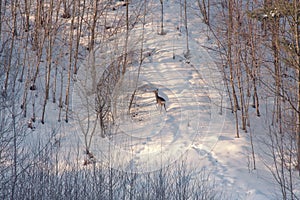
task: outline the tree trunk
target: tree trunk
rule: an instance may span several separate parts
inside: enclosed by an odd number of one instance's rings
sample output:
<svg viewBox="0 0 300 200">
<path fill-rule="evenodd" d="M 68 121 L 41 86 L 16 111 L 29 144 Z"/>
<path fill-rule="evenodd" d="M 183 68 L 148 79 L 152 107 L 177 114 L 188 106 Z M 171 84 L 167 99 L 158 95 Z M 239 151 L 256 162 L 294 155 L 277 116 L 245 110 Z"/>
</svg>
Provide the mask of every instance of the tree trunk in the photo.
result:
<svg viewBox="0 0 300 200">
<path fill-rule="evenodd" d="M 94 1 L 93 9 L 94 9 L 92 24 L 91 29 L 91 37 L 89 45 L 89 50 L 90 52 L 94 50 L 95 40 L 95 33 L 97 21 L 98 15 L 98 2 L 96 1 Z"/>
<path fill-rule="evenodd" d="M 144 3 L 144 12 L 143 16 L 142 31 L 141 46 L 140 51 L 139 64 L 137 78 L 135 82 L 136 84 L 135 83 L 135 88 L 130 100 L 128 111 L 128 114 L 130 114 L 130 112 L 132 105 L 137 89 L 140 75 L 140 71 L 143 63 L 144 57 L 143 58 L 144 46 L 144 39 L 145 35 L 144 37 L 145 31 L 145 21 L 147 9 L 145 0 Z"/>
<path fill-rule="evenodd" d="M 74 73 L 75 74 L 77 74 L 78 69 L 77 65 L 78 61 L 79 48 L 81 35 L 82 33 L 82 26 L 84 17 L 86 1 L 84 0 L 83 0 L 83 4 L 81 14 L 78 14 L 77 21 L 77 28 L 76 41 L 75 56 Z M 78 8 L 80 12 L 80 5 L 78 5 Z"/>
<path fill-rule="evenodd" d="M 52 30 L 51 25 L 52 27 L 53 8 L 53 0 L 51 0 L 49 9 L 47 23 L 45 26 L 46 37 L 47 35 L 48 37 L 47 58 L 46 72 L 45 75 L 45 94 L 43 106 L 42 117 L 41 121 L 43 125 L 44 124 L 47 101 L 49 100 L 50 82 L 51 75 L 52 61 L 52 46 L 55 41 L 54 38 L 53 34 L 54 30 Z"/>
<path fill-rule="evenodd" d="M 185 24 L 186 36 L 186 49 L 187 47 L 186 51 L 187 49 L 186 56 L 187 60 L 189 57 L 190 52 L 189 47 L 189 41 L 188 26 L 187 11 L 187 2 L 188 1 L 184 0 L 184 10 L 185 14 L 184 12 L 185 17 L 184 24 Z"/>
<path fill-rule="evenodd" d="M 13 19 L 13 22 L 11 30 L 11 42 L 9 51 L 9 55 L 7 55 L 8 57 L 8 61 L 5 65 L 5 76 L 4 89 L 3 93 L 6 94 L 7 94 L 7 91 L 9 79 L 11 66 L 12 62 L 14 46 L 15 44 L 15 40 L 17 25 L 17 10 L 16 12 L 17 6 L 17 1 L 15 0 L 13 0 L 11 6 L 11 11 Z"/>
<path fill-rule="evenodd" d="M 161 6 L 161 27 L 160 34 L 163 35 L 164 35 L 164 9 L 163 0 L 160 0 Z"/>
<path fill-rule="evenodd" d="M 65 117 L 65 122 L 67 122 L 68 124 L 69 116 L 69 107 L 70 101 L 69 103 L 70 88 L 72 71 L 73 57 L 73 44 L 74 28 L 75 10 L 75 5 L 73 5 L 72 14 L 70 29 L 69 42 L 69 59 L 68 74 L 68 78 L 66 90 L 65 101 L 66 108 Z"/>
<path fill-rule="evenodd" d="M 61 120 L 62 111 L 63 105 L 63 82 L 64 84 L 63 77 L 64 79 L 63 69 L 61 69 L 60 76 L 60 92 L 59 103 L 59 107 L 58 122 L 62 121 Z"/>
<path fill-rule="evenodd" d="M 129 31 L 129 3 L 128 1 L 130 0 L 127 0 L 126 5 L 126 35 L 124 47 L 123 60 L 122 76 L 124 76 L 124 75 L 126 71 L 127 63 L 128 51 L 128 47 Z"/>
<path fill-rule="evenodd" d="M 230 81 L 234 103 L 233 108 L 233 112 L 235 117 L 236 137 L 239 138 L 239 133 L 238 116 L 237 112 L 238 108 L 238 103 L 235 86 L 234 79 L 234 66 L 232 62 L 232 44 L 233 26 L 233 9 L 232 0 L 228 0 L 228 21 L 228 32 L 227 30 L 228 53 L 227 55 L 228 63 L 230 70 Z"/>
<path fill-rule="evenodd" d="M 2 41 L 2 0 L 0 2 L 0 41 Z"/>
<path fill-rule="evenodd" d="M 30 12 L 31 0 L 29 0 L 29 3 L 28 0 L 25 0 L 24 5 L 25 3 L 24 7 L 25 11 L 25 17 L 24 21 L 25 19 L 24 27 L 24 31 L 27 32 L 29 31 L 30 27 Z"/>
<path fill-rule="evenodd" d="M 298 72 L 298 95 L 297 116 L 298 120 L 296 137 L 297 139 L 297 168 L 299 172 L 299 177 L 300 175 L 300 27 L 299 29 L 300 23 L 300 17 L 298 12 L 297 12 L 299 9 L 299 2 L 296 0 L 293 1 L 294 9 L 294 13 L 296 21 L 294 26 L 295 28 L 295 37 L 296 57 L 296 61 Z"/>
<path fill-rule="evenodd" d="M 274 60 L 273 61 L 275 73 L 275 95 L 276 113 L 276 122 L 279 122 L 281 118 L 281 96 L 280 98 L 281 90 L 281 71 L 279 61 L 279 19 L 275 18 L 273 24 L 271 24 L 272 28 L 272 47 Z"/>
<path fill-rule="evenodd" d="M 36 90 L 36 80 L 39 74 L 40 63 L 41 61 L 44 43 L 45 41 L 45 35 L 41 34 L 42 21 L 42 17 L 43 13 L 42 14 L 43 8 L 42 10 L 43 4 L 44 3 L 40 0 L 37 0 L 37 8 L 35 14 L 35 24 L 34 29 L 33 42 L 32 47 L 33 45 L 33 50 L 35 50 L 37 54 L 36 68 L 35 71 L 32 81 L 32 84 L 30 88 L 32 90 Z"/>
<path fill-rule="evenodd" d="M 209 26 L 210 25 L 209 22 L 209 18 L 210 4 L 210 0 L 208 0 L 207 4 L 205 0 L 202 0 L 202 5 L 200 1 L 201 0 L 197 0 L 197 3 L 201 13 L 202 14 L 204 23 Z"/>
</svg>

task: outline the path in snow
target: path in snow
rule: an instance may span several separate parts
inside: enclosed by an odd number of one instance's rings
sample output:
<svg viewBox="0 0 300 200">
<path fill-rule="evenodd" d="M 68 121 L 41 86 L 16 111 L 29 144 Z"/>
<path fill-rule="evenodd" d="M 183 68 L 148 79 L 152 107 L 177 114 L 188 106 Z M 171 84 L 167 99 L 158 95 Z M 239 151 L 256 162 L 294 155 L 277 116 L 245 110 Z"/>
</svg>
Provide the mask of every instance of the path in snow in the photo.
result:
<svg viewBox="0 0 300 200">
<path fill-rule="evenodd" d="M 138 89 L 134 103 L 133 111 L 129 115 L 127 110 L 131 95 L 135 88 L 137 73 L 137 67 L 130 68 L 126 74 L 124 80 L 116 90 L 119 95 L 117 100 L 117 114 L 115 127 L 111 137 L 103 138 L 98 134 L 95 134 L 92 141 L 91 150 L 99 161 L 106 162 L 118 169 L 140 172 L 157 170 L 175 161 L 192 148 L 200 150 L 199 156 L 207 156 L 215 144 L 218 140 L 218 134 L 221 130 L 224 117 L 219 114 L 220 98 L 222 94 L 222 84 L 220 75 L 210 57 L 203 49 L 199 49 L 196 43 L 191 45 L 191 55 L 190 64 L 187 64 L 183 56 L 185 45 L 185 38 L 172 26 L 164 26 L 168 34 L 163 36 L 158 35 L 151 30 L 146 29 L 145 40 L 145 49 L 154 49 L 151 59 L 143 64 L 137 87 Z M 166 99 L 167 112 L 163 111 L 156 107 L 155 97 L 152 90 L 159 88 L 159 95 Z M 176 39 L 176 43 L 174 47 L 170 46 L 170 40 Z M 173 51 L 175 55 L 175 59 L 173 59 Z M 204 59 L 198 56 L 206 56 Z"/>
</svg>

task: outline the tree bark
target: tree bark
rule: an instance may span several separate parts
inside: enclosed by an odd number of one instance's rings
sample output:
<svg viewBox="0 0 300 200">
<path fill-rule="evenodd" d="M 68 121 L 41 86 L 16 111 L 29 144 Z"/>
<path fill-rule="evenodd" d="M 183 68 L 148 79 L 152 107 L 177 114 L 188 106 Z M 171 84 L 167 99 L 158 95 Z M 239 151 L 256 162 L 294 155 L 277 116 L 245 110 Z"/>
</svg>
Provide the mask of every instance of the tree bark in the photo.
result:
<svg viewBox="0 0 300 200">
<path fill-rule="evenodd" d="M 298 95 L 297 116 L 298 120 L 296 136 L 297 140 L 297 168 L 299 172 L 299 177 L 300 175 L 300 27 L 299 29 L 300 23 L 300 17 L 298 12 L 297 12 L 299 9 L 299 1 L 296 0 L 293 1 L 294 9 L 294 18 L 296 19 L 295 22 L 294 29 L 295 27 L 295 35 L 296 59 L 296 63 L 298 71 Z"/>
<path fill-rule="evenodd" d="M 163 0 L 160 0 L 161 6 L 161 27 L 160 34 L 163 35 L 164 35 L 164 9 Z"/>
<path fill-rule="evenodd" d="M 47 60 L 45 78 L 45 94 L 42 113 L 42 117 L 41 121 L 43 125 L 45 121 L 45 117 L 46 107 L 49 97 L 50 85 L 51 72 L 52 64 L 52 46 L 54 42 L 54 38 L 53 35 L 54 30 L 51 28 L 52 24 L 53 10 L 53 0 L 51 0 L 49 9 L 47 23 L 45 26 L 45 34 L 48 38 L 47 55 Z"/>
<path fill-rule="evenodd" d="M 189 41 L 188 26 L 187 11 L 187 2 L 188 1 L 184 0 L 184 13 L 185 19 L 184 21 L 186 33 L 186 49 L 187 47 L 186 51 L 187 49 L 186 55 L 187 60 L 189 57 L 190 52 L 189 45 Z"/>
<path fill-rule="evenodd" d="M 123 60 L 123 61 L 122 73 L 123 77 L 126 71 L 127 64 L 128 54 L 128 47 L 129 31 L 129 0 L 127 0 L 126 5 L 126 35 L 124 47 Z"/>
<path fill-rule="evenodd" d="M 234 79 L 234 66 L 232 60 L 232 44 L 233 26 L 233 9 L 232 0 L 228 0 L 228 23 L 227 40 L 228 50 L 227 57 L 228 63 L 230 70 L 230 81 L 234 103 L 233 107 L 233 111 L 235 118 L 236 137 L 239 138 L 239 127 L 238 123 L 239 123 L 237 111 L 238 109 L 238 103 L 235 86 Z"/>
<path fill-rule="evenodd" d="M 8 85 L 9 79 L 11 67 L 13 56 L 13 52 L 15 43 L 15 39 L 17 26 L 17 10 L 16 12 L 17 6 L 17 2 L 18 1 L 14 0 L 11 3 L 11 11 L 13 19 L 13 23 L 11 31 L 11 39 L 9 55 L 7 55 L 8 57 L 8 61 L 5 65 L 5 75 L 4 90 L 3 92 L 6 96 Z"/>
</svg>

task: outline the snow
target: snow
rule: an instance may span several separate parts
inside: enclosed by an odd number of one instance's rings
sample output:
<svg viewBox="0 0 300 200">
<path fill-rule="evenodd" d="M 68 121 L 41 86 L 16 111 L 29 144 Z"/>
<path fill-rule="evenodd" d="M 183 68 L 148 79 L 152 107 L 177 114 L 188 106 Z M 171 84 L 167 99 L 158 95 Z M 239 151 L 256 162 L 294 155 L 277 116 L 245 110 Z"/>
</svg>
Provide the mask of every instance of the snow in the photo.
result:
<svg viewBox="0 0 300 200">
<path fill-rule="evenodd" d="M 213 174 L 220 185 L 232 199 L 272 199 L 272 188 L 263 177 L 267 172 L 262 164 L 257 170 L 252 170 L 249 161 L 249 143 L 243 134 L 241 139 L 235 138 L 235 128 L 231 113 L 227 112 L 228 102 L 221 74 L 214 60 L 208 52 L 199 45 L 206 43 L 204 34 L 200 34 L 197 25 L 201 23 L 196 20 L 192 22 L 189 41 L 190 55 L 188 60 L 183 57 L 186 52 L 186 36 L 175 27 L 181 22 L 171 14 L 178 14 L 178 5 L 166 1 L 165 10 L 165 24 L 164 29 L 167 35 L 159 35 L 146 25 L 144 48 L 153 50 L 149 59 L 143 63 L 139 80 L 137 85 L 139 89 L 135 97 L 138 105 L 135 109 L 135 116 L 127 114 L 127 103 L 135 88 L 138 66 L 132 66 L 127 72 L 121 84 L 117 89 L 118 99 L 114 99 L 117 103 L 117 117 L 114 132 L 110 137 L 103 138 L 99 134 L 93 136 L 90 150 L 100 162 L 109 163 L 115 168 L 132 172 L 146 172 L 158 170 L 185 156 L 198 168 L 207 168 Z M 156 106 L 153 90 L 159 89 L 159 95 L 166 99 L 167 112 Z M 137 35 L 141 35 L 142 28 L 136 28 L 130 34 L 132 39 Z M 82 107 L 75 106 L 82 115 Z M 84 101 L 80 101 L 75 105 L 83 105 Z M 77 134 L 82 137 L 81 131 L 77 130 Z M 77 91 L 72 101 L 76 101 Z M 86 71 L 81 65 L 81 71 Z M 78 81 L 82 81 L 79 74 Z"/>
<path fill-rule="evenodd" d="M 241 132 L 241 138 L 235 138 L 235 123 L 231 112 L 227 110 L 229 102 L 222 79 L 222 75 L 215 61 L 208 51 L 202 47 L 211 45 L 211 41 L 207 41 L 205 26 L 201 23 L 201 19 L 195 19 L 189 22 L 190 35 L 189 40 L 190 55 L 188 59 L 183 57 L 186 52 L 186 42 L 185 33 L 180 32 L 176 27 L 180 24 L 178 5 L 172 1 L 165 1 L 165 28 L 166 35 L 158 35 L 149 22 L 145 27 L 145 38 L 144 48 L 151 50 L 151 54 L 142 65 L 135 102 L 138 106 L 134 107 L 135 116 L 127 114 L 129 99 L 135 88 L 138 66 L 134 64 L 130 67 L 114 92 L 118 94 L 117 99 L 113 99 L 116 104 L 117 117 L 112 134 L 103 138 L 100 134 L 93 135 L 90 148 L 99 163 L 107 163 L 120 170 L 141 173 L 155 171 L 172 163 L 184 156 L 191 163 L 190 167 L 196 166 L 199 170 L 204 168 L 213 174 L 218 184 L 230 199 L 265 200 L 276 198 L 275 186 L 270 173 L 261 160 L 257 159 L 257 169 L 253 171 L 249 139 L 246 133 Z M 59 136 L 62 148 L 69 152 L 76 154 L 77 148 L 84 149 L 84 131 L 89 138 L 93 133 L 91 125 L 97 121 L 93 108 L 95 97 L 91 92 L 92 82 L 88 66 L 89 60 L 81 66 L 72 92 L 72 119 L 69 124 L 61 123 Z M 159 89 L 159 95 L 166 99 L 166 112 L 156 104 L 153 90 Z M 140 46 L 139 42 L 135 43 L 135 35 L 140 35 L 142 30 L 140 26 L 130 33 L 132 46 Z M 57 126 L 48 121 L 47 125 L 37 127 L 36 131 L 47 132 Z M 94 53 L 98 55 L 95 64 L 102 59 L 102 49 Z M 100 133 L 100 128 L 97 124 L 94 133 Z M 103 71 L 99 70 L 96 75 L 98 79 Z M 159 16 L 159 9 L 153 14 Z M 34 145 L 35 141 L 31 141 Z"/>
</svg>

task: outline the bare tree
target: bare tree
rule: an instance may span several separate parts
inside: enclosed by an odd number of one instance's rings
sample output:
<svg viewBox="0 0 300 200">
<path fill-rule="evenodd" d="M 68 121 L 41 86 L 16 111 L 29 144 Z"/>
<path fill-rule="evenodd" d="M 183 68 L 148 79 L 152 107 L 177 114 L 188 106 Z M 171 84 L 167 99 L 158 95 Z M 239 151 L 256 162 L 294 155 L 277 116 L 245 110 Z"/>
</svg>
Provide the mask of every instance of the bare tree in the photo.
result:
<svg viewBox="0 0 300 200">
<path fill-rule="evenodd" d="M 238 115 L 237 111 L 239 110 L 238 100 L 237 98 L 235 84 L 234 80 L 235 78 L 234 69 L 234 65 L 232 60 L 233 56 L 232 54 L 232 50 L 233 42 L 232 44 L 233 30 L 233 4 L 232 0 L 229 0 L 228 3 L 228 21 L 227 40 L 227 49 L 228 47 L 227 54 L 227 60 L 230 70 L 230 81 L 233 99 L 234 100 L 233 105 L 233 112 L 235 116 L 236 126 L 235 124 L 236 130 L 236 137 L 239 138 L 239 130 Z"/>
<path fill-rule="evenodd" d="M 64 18 L 70 18 L 71 16 L 70 9 L 70 5 L 69 0 L 62 0 L 63 4 L 63 8 L 65 8 L 63 10 L 64 12 L 62 16 Z"/>
<path fill-rule="evenodd" d="M 202 14 L 204 23 L 208 25 L 208 26 L 210 25 L 209 22 L 210 4 L 210 0 L 207 0 L 207 3 L 206 0 L 202 0 L 202 2 L 199 0 L 197 0 L 197 4 L 201 13 Z"/>
<path fill-rule="evenodd" d="M 300 112 L 299 114 L 300 108 L 300 24 L 299 5 L 299 1 L 294 0 L 293 2 L 292 15 L 291 13 L 292 17 L 291 25 L 294 25 L 294 30 L 292 30 L 292 32 L 294 36 L 294 42 L 293 44 L 295 45 L 294 49 L 295 61 L 295 65 L 298 69 L 298 80 L 297 78 L 298 84 L 298 89 L 297 96 L 298 100 L 297 105 L 297 119 L 298 117 L 296 134 L 297 142 L 297 168 L 299 171 L 299 177 L 300 175 Z"/>
<path fill-rule="evenodd" d="M 79 5 L 78 5 L 80 13 L 80 14 L 77 15 L 77 24 L 76 40 L 75 57 L 74 70 L 74 74 L 77 74 L 78 69 L 77 64 L 78 66 L 79 52 L 80 44 L 82 31 L 83 27 L 83 21 L 85 13 L 86 7 L 86 1 L 84 0 L 82 3 L 82 7 Z M 80 7 L 82 8 L 80 11 Z"/>
<path fill-rule="evenodd" d="M 160 0 L 161 8 L 161 20 L 160 31 L 160 35 L 164 35 L 165 34 L 164 29 L 164 4 L 163 0 Z"/>
<path fill-rule="evenodd" d="M 0 41 L 2 41 L 2 17 L 3 19 L 2 13 L 3 5 L 2 4 L 2 0 L 0 3 Z"/>
<path fill-rule="evenodd" d="M 129 4 L 128 0 L 127 0 L 126 5 L 126 31 L 124 43 L 124 47 L 123 60 L 122 75 L 123 77 L 126 71 L 128 55 L 128 43 L 130 27 L 129 26 Z"/>
<path fill-rule="evenodd" d="M 25 14 L 24 19 L 25 17 L 24 22 L 25 20 L 24 24 L 24 28 L 25 32 L 28 32 L 30 28 L 30 12 L 31 0 L 25 0 L 24 5 L 24 16 Z"/>
<path fill-rule="evenodd" d="M 52 62 L 53 46 L 55 42 L 55 37 L 56 33 L 55 32 L 55 28 L 53 31 L 53 25 L 52 21 L 53 21 L 54 4 L 53 0 L 51 0 L 50 3 L 47 14 L 47 22 L 44 29 L 45 29 L 45 34 L 47 37 L 47 50 L 46 57 L 47 55 L 46 61 L 47 59 L 45 78 L 45 94 L 43 106 L 41 123 L 44 124 L 45 120 L 46 105 L 49 98 L 51 72 L 52 66 Z"/>
<path fill-rule="evenodd" d="M 134 98 L 137 91 L 140 75 L 142 65 L 145 57 L 144 56 L 144 40 L 145 34 L 144 36 L 145 30 L 146 19 L 147 9 L 147 5 L 145 1 L 144 2 L 144 12 L 143 16 L 142 27 L 141 42 L 140 52 L 139 59 L 138 73 L 137 76 L 135 83 L 135 88 L 130 100 L 128 109 L 128 113 L 130 113 Z"/>
<path fill-rule="evenodd" d="M 69 37 L 69 55 L 68 72 L 68 77 L 66 90 L 65 95 L 65 104 L 66 108 L 65 117 L 65 122 L 68 122 L 69 120 L 69 112 L 70 100 L 70 96 L 71 78 L 72 74 L 73 56 L 73 45 L 74 29 L 75 13 L 76 9 L 76 5 L 73 5 L 72 10 L 71 22 L 70 26 Z"/>
<path fill-rule="evenodd" d="M 186 52 L 185 57 L 188 59 L 190 55 L 189 42 L 189 36 L 188 27 L 188 23 L 187 8 L 187 2 L 188 1 L 184 0 L 184 21 L 186 36 Z"/>
<path fill-rule="evenodd" d="M 95 40 L 95 33 L 98 17 L 98 1 L 94 1 L 93 10 L 92 22 L 91 29 L 91 36 L 89 44 L 89 50 L 90 52 L 94 50 Z"/>
<path fill-rule="evenodd" d="M 8 86 L 9 79 L 11 68 L 13 56 L 13 52 L 15 47 L 15 39 L 17 32 L 17 1 L 15 0 L 11 2 L 11 8 L 12 22 L 12 26 L 10 31 L 11 37 L 9 51 L 10 51 L 8 55 L 7 56 L 7 61 L 5 65 L 5 73 L 6 75 L 4 83 L 3 93 L 6 94 Z"/>
</svg>

